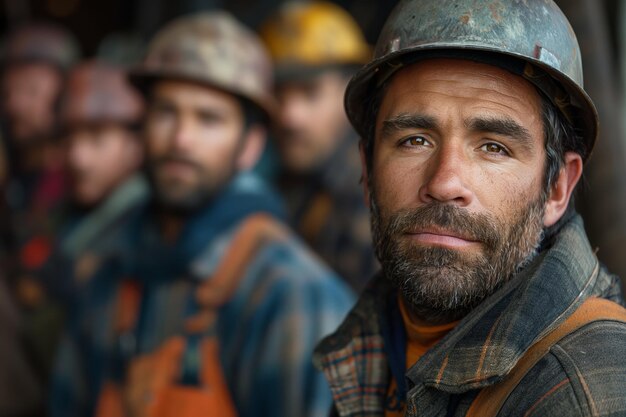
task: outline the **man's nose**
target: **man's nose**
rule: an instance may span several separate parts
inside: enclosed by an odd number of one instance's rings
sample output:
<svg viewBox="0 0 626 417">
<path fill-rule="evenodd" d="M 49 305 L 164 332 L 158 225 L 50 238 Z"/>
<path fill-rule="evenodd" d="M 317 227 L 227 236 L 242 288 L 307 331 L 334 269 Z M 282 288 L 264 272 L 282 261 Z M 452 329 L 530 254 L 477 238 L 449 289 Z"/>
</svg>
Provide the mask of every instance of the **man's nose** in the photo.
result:
<svg viewBox="0 0 626 417">
<path fill-rule="evenodd" d="M 307 117 L 307 111 L 306 106 L 303 100 L 297 97 L 288 97 L 281 102 L 280 115 L 280 120 L 282 125 L 287 128 L 296 128 L 300 126 L 303 120 Z"/>
<path fill-rule="evenodd" d="M 468 184 L 471 175 L 471 169 L 470 162 L 460 147 L 456 146 L 443 146 L 427 163 L 429 165 L 425 171 L 427 175 L 426 180 L 419 190 L 419 196 L 421 201 L 425 203 L 431 203 L 435 201 L 442 203 L 449 203 L 464 207 L 470 205 L 473 199 L 474 195 Z"/>
<path fill-rule="evenodd" d="M 189 148 L 193 141 L 194 133 L 193 125 L 190 120 L 184 118 L 180 118 L 176 123 L 173 130 L 172 135 L 171 145 L 172 149 L 177 150 L 185 150 Z"/>
</svg>

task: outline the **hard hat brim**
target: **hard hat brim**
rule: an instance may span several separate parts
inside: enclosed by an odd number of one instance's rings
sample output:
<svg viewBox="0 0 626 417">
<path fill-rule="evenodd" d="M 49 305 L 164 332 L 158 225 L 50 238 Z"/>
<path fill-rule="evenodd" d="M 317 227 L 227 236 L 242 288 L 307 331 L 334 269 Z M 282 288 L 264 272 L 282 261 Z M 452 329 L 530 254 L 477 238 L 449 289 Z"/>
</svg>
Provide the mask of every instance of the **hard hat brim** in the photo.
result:
<svg viewBox="0 0 626 417">
<path fill-rule="evenodd" d="M 345 110 L 350 121 L 362 138 L 368 138 L 367 128 L 372 122 L 366 119 L 371 116 L 368 112 L 368 103 L 378 89 L 400 69 L 426 59 L 443 58 L 465 59 L 489 64 L 511 71 L 511 62 L 529 65 L 548 75 L 569 96 L 571 114 L 565 114 L 585 143 L 586 151 L 582 158 L 587 162 L 599 134 L 599 119 L 596 107 L 585 91 L 573 80 L 563 73 L 556 70 L 545 62 L 505 50 L 470 44 L 465 45 L 436 43 L 432 45 L 424 44 L 390 53 L 372 61 L 356 73 L 348 84 L 344 101 Z M 562 112 L 564 103 L 560 102 L 548 92 L 543 91 L 544 95 Z M 535 81 L 520 74 L 515 74 L 521 76 L 541 90 Z"/>
<path fill-rule="evenodd" d="M 183 74 L 179 72 L 145 70 L 140 67 L 131 69 L 127 75 L 129 82 L 143 94 L 146 98 L 151 87 L 154 83 L 163 80 L 173 80 L 187 82 L 219 90 L 237 97 L 253 104 L 261 111 L 267 120 L 268 124 L 272 123 L 276 120 L 277 114 L 277 103 L 273 97 L 264 95 L 260 95 L 253 97 L 247 92 L 236 91 L 231 85 L 224 85 L 214 81 L 188 74 Z"/>
</svg>

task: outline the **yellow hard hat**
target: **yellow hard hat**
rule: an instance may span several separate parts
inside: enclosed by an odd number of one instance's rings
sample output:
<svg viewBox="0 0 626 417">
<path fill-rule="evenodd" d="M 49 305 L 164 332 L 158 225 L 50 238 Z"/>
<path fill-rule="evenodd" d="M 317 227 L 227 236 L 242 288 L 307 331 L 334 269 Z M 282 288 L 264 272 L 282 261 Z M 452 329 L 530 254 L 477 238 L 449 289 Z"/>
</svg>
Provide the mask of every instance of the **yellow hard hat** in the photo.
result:
<svg viewBox="0 0 626 417">
<path fill-rule="evenodd" d="M 272 17 L 263 26 L 260 32 L 278 68 L 284 67 L 301 68 L 349 64 L 360 65 L 369 61 L 371 57 L 371 50 L 357 24 L 349 13 L 335 4 L 323 1 L 313 1 L 311 2 L 288 2 Z"/>
</svg>

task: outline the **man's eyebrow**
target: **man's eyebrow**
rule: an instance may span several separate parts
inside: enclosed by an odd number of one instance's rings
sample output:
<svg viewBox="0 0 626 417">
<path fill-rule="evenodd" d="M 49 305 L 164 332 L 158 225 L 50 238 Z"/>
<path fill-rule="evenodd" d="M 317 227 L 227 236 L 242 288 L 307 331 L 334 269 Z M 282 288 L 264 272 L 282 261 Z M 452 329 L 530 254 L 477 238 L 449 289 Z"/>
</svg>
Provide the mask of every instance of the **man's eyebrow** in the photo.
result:
<svg viewBox="0 0 626 417">
<path fill-rule="evenodd" d="M 477 132 L 493 133 L 497 135 L 506 136 L 517 140 L 526 147 L 530 147 L 533 143 L 533 139 L 530 131 L 511 118 L 506 117 L 502 118 L 498 117 L 499 118 L 476 118 L 466 121 L 466 127 L 470 130 Z"/>
<path fill-rule="evenodd" d="M 406 129 L 436 129 L 438 125 L 436 119 L 430 116 L 418 114 L 402 113 L 382 122 L 381 135 L 383 137 L 394 135 L 393 134 Z"/>
</svg>

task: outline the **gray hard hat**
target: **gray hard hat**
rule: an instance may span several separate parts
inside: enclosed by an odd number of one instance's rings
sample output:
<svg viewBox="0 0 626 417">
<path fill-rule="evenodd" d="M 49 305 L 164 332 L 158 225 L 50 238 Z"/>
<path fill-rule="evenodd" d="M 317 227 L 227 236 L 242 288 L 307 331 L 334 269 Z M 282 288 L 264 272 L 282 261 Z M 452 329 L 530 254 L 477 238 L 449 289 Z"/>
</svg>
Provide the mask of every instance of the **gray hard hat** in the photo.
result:
<svg viewBox="0 0 626 417">
<path fill-rule="evenodd" d="M 216 87 L 249 100 L 271 117 L 275 111 L 275 103 L 273 95 L 273 70 L 270 56 L 258 36 L 226 12 L 203 12 L 177 18 L 157 33 L 149 46 L 143 63 L 129 72 L 130 81 L 143 91 L 146 83 L 159 78 L 172 78 L 192 81 Z"/>
<path fill-rule="evenodd" d="M 102 123 L 109 122 L 132 126 L 139 123 L 143 114 L 144 104 L 141 96 L 128 82 L 125 72 L 121 68 L 102 62 L 93 60 L 84 62 L 74 67 L 68 74 L 66 85 L 60 104 L 60 123 L 67 128 L 83 124 Z"/>
<path fill-rule="evenodd" d="M 439 57 L 467 59 L 501 67 L 523 77 L 536 86 L 559 110 L 574 127 L 583 141 L 584 148 L 582 156 L 585 161 L 590 154 L 598 134 L 598 116 L 595 106 L 583 88 L 582 64 L 579 46 L 572 28 L 564 15 L 552 0 L 401 0 L 388 18 L 382 30 L 376 46 L 373 60 L 359 71 L 350 82 L 346 90 L 345 107 L 350 121 L 362 137 L 367 138 L 371 119 L 367 104 L 376 95 L 376 91 L 399 69 L 423 59 Z"/>
</svg>

